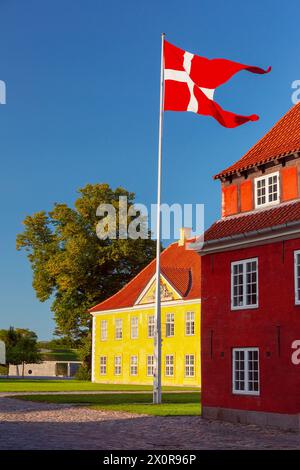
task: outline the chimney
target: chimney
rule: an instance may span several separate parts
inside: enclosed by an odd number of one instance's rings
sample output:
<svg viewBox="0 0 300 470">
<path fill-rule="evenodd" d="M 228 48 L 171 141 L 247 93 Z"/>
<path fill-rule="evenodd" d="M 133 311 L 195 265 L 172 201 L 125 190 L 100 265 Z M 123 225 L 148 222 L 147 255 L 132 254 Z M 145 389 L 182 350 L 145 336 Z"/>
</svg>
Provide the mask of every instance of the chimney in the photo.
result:
<svg viewBox="0 0 300 470">
<path fill-rule="evenodd" d="M 187 228 L 183 227 L 184 228 L 180 228 L 180 237 L 178 241 L 178 246 L 184 246 L 186 241 L 191 237 L 191 228 Z"/>
</svg>

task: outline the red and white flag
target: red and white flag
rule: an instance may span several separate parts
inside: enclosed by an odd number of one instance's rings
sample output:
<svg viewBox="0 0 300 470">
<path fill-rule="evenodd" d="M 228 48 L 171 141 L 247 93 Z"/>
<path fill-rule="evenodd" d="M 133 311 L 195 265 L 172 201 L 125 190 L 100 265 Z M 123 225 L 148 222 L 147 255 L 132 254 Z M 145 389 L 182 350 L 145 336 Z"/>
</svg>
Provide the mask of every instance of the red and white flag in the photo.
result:
<svg viewBox="0 0 300 470">
<path fill-rule="evenodd" d="M 242 70 L 246 70 L 253 73 L 261 74 L 268 73 L 271 69 L 264 70 L 258 67 L 246 65 L 224 59 L 209 59 L 192 54 L 164 41 L 164 78 L 165 82 L 164 101 L 164 111 L 189 111 L 203 115 L 209 115 L 213 117 L 222 125 L 229 128 L 236 127 L 249 121 L 255 121 L 259 119 L 258 115 L 243 116 L 224 110 L 214 101 L 214 92 L 216 88 L 226 82 L 236 73 Z"/>
</svg>

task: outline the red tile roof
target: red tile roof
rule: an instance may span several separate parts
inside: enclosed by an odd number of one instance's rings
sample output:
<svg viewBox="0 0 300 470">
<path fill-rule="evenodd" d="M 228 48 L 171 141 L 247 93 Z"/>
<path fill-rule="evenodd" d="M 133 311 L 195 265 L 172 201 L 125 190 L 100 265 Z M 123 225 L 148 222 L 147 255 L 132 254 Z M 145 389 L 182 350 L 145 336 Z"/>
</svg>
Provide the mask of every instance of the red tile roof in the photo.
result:
<svg viewBox="0 0 300 470">
<path fill-rule="evenodd" d="M 204 234 L 204 242 L 221 239 L 260 230 L 282 225 L 292 222 L 300 221 L 300 200 L 294 202 L 279 204 L 281 205 L 265 210 L 258 210 L 245 215 L 238 215 L 225 218 L 215 222 Z"/>
<path fill-rule="evenodd" d="M 186 300 L 200 298 L 200 265 L 201 261 L 199 255 L 191 250 L 186 250 L 184 246 L 179 246 L 176 241 L 163 251 L 161 255 L 161 271 L 164 276 L 170 283 L 181 295 Z M 91 313 L 105 310 L 125 308 L 133 306 L 141 293 L 155 273 L 155 259 L 118 292 L 104 301 L 98 304 L 89 310 Z"/>
<path fill-rule="evenodd" d="M 291 108 L 271 129 L 265 136 L 261 139 L 240 159 L 235 163 L 215 176 L 214 178 L 218 179 L 222 177 L 229 176 L 239 171 L 244 171 L 254 166 L 260 165 L 292 153 L 300 151 L 300 102 Z"/>
</svg>

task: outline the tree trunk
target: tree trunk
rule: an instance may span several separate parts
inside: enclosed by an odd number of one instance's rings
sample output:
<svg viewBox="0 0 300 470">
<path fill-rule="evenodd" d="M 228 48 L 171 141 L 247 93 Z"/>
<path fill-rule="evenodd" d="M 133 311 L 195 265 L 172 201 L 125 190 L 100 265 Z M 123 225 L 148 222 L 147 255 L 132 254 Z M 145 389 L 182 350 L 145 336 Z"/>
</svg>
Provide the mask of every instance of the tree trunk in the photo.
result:
<svg viewBox="0 0 300 470">
<path fill-rule="evenodd" d="M 22 378 L 24 378 L 24 364 L 26 363 L 22 362 Z"/>
</svg>

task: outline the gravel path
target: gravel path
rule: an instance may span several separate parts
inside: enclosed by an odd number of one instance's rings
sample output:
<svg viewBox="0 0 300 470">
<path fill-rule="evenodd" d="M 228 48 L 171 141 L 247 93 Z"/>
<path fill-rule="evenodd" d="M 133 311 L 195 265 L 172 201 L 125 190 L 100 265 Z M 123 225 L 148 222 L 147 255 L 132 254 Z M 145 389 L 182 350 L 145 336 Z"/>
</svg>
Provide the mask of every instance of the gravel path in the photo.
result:
<svg viewBox="0 0 300 470">
<path fill-rule="evenodd" d="M 102 449 L 106 450 L 125 449 L 233 449 L 300 449 L 300 434 L 269 429 L 263 429 L 255 426 L 235 425 L 228 423 L 210 422 L 197 417 L 154 417 L 109 411 L 98 411 L 80 406 L 37 403 L 2 397 L 0 401 L 0 449 Z"/>
</svg>

